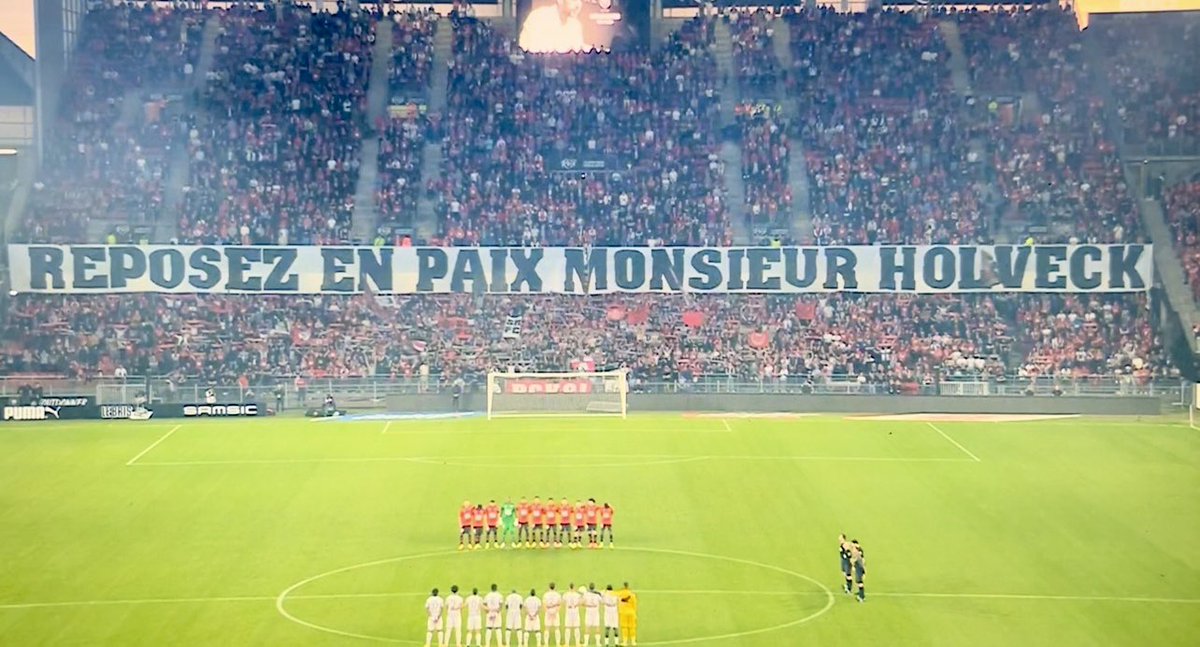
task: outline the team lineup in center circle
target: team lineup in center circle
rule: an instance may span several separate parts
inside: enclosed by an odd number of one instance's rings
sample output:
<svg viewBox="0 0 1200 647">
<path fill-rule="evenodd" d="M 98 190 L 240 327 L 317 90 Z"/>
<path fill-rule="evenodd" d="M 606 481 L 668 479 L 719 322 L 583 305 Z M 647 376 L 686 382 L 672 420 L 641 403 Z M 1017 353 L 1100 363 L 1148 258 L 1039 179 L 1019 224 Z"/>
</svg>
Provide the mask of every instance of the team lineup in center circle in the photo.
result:
<svg viewBox="0 0 1200 647">
<path fill-rule="evenodd" d="M 536 636 L 537 647 L 546 647 L 553 636 L 555 647 L 588 647 L 594 637 L 596 646 L 607 645 L 637 646 L 637 598 L 626 581 L 620 590 L 614 591 L 610 583 L 603 592 L 597 591 L 595 583 L 576 588 L 572 582 L 561 595 L 552 581 L 541 598 L 533 588 L 525 598 L 514 589 L 504 597 L 493 583 L 485 596 L 480 596 L 477 587 L 464 600 L 457 585 L 451 586 L 449 595 L 443 599 L 435 587 L 424 604 L 427 617 L 425 647 L 430 647 L 436 638 L 438 647 L 448 647 L 452 635 L 456 647 L 463 647 L 462 609 L 467 609 L 466 644 L 473 647 L 491 646 L 494 636 L 499 647 L 512 647 L 515 633 L 517 647 L 528 647 L 532 636 Z M 581 607 L 584 611 L 581 629 Z M 560 617 L 560 609 L 566 610 Z"/>
<path fill-rule="evenodd" d="M 614 510 L 607 502 L 599 506 L 593 498 L 573 505 L 565 498 L 557 503 L 550 498 L 544 503 L 536 496 L 531 503 L 523 498 L 514 505 L 510 500 L 498 505 L 494 499 L 485 505 L 465 501 L 459 511 L 459 550 L 486 548 L 535 548 L 560 548 L 564 546 L 574 549 L 582 548 L 585 535 L 590 548 L 601 548 L 606 540 L 610 549 L 614 545 L 613 527 Z"/>
</svg>

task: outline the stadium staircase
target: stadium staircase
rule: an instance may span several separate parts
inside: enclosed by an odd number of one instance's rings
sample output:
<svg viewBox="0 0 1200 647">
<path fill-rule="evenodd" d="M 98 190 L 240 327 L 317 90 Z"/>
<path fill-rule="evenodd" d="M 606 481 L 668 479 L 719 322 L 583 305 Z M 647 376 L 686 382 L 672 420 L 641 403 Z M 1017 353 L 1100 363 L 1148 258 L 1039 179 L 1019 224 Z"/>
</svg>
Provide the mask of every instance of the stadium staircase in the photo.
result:
<svg viewBox="0 0 1200 647">
<path fill-rule="evenodd" d="M 140 130 L 145 117 L 143 98 L 144 88 L 135 88 L 126 90 L 123 96 L 119 116 L 110 128 L 116 132 L 127 133 Z M 96 241 L 103 241 L 108 234 L 118 225 L 128 222 L 128 218 L 118 215 L 113 215 L 108 217 L 94 218 L 88 221 L 85 232 L 85 240 Z"/>
<path fill-rule="evenodd" d="M 751 231 L 746 221 L 745 198 L 745 186 L 741 171 L 742 156 L 739 136 L 728 136 L 737 129 L 735 108 L 741 96 L 733 66 L 732 34 L 727 21 L 721 18 L 715 21 L 713 54 L 716 60 L 721 81 L 720 122 L 721 131 L 727 134 L 722 140 L 719 152 L 719 157 L 724 166 L 724 182 L 726 205 L 729 214 L 735 245 L 746 245 L 751 243 Z"/>
<path fill-rule="evenodd" d="M 785 92 L 779 102 L 782 107 L 782 116 L 789 133 L 789 149 L 788 182 L 793 198 L 791 218 L 789 233 L 793 240 L 808 243 L 813 242 L 815 237 L 812 219 L 810 190 L 805 152 L 800 139 L 790 125 L 796 121 L 797 111 L 797 101 Z M 784 78 L 791 74 L 794 62 L 791 47 L 791 31 L 786 21 L 777 20 L 773 35 L 772 44 L 774 53 L 783 71 Z"/>
<path fill-rule="evenodd" d="M 974 119 L 965 103 L 965 99 L 975 96 L 969 65 L 958 24 L 953 20 L 944 20 L 938 22 L 938 31 L 950 54 L 947 65 L 953 90 L 964 99 L 963 112 L 959 117 L 970 120 Z M 1014 220 L 1016 213 L 1015 207 L 1004 214 L 996 214 L 1000 192 L 992 180 L 979 187 L 985 207 L 991 214 L 989 221 L 991 237 L 997 242 L 1008 243 L 1017 239 L 1021 225 Z M 979 163 L 985 163 L 988 158 L 987 143 L 981 135 L 972 138 L 969 143 L 969 151 L 975 155 Z"/>
<path fill-rule="evenodd" d="M 793 58 L 791 48 L 790 28 L 786 21 L 777 18 L 773 26 L 772 46 L 774 54 L 785 78 L 793 68 Z M 777 87 L 783 96 L 778 101 L 782 109 L 782 116 L 789 123 L 794 120 L 796 113 L 796 101 L 787 95 L 786 87 L 781 80 Z"/>
<path fill-rule="evenodd" d="M 178 214 L 190 173 L 190 159 L 186 142 L 168 151 L 166 174 L 163 186 L 163 200 L 159 212 L 152 225 L 151 242 L 167 242 L 178 236 Z M 196 114 L 202 110 L 199 99 L 214 58 L 216 39 L 220 31 L 219 19 L 214 16 L 205 21 L 197 66 L 191 80 L 182 90 L 182 101 L 167 103 L 166 118 L 193 116 L 198 122 L 200 116 Z M 179 88 L 141 88 L 127 90 L 122 99 L 121 112 L 112 129 L 127 132 L 140 129 L 145 118 L 145 98 L 157 94 L 178 94 Z M 101 241 L 117 226 L 129 222 L 121 217 L 91 219 L 87 225 L 85 234 L 86 240 Z"/>
<path fill-rule="evenodd" d="M 453 26 L 448 18 L 443 17 L 438 20 L 436 33 L 434 39 L 434 49 L 432 65 L 432 77 L 430 83 L 429 112 L 439 114 L 444 113 L 447 101 L 448 81 L 448 63 L 452 57 L 453 39 Z M 422 188 L 418 200 L 416 220 L 414 224 L 416 237 L 421 240 L 429 240 L 437 234 L 435 200 Z M 440 174 L 442 161 L 442 143 L 440 138 L 433 138 L 426 141 L 422 152 L 421 177 L 424 183 Z M 505 23 L 497 21 L 488 24 L 498 27 Z"/>
<path fill-rule="evenodd" d="M 126 90 L 122 98 L 121 110 L 117 120 L 114 125 L 114 130 L 122 131 L 126 131 L 138 124 L 144 116 L 143 101 L 143 88 L 134 88 Z"/>
<path fill-rule="evenodd" d="M 382 134 L 379 129 L 386 115 L 386 110 L 390 96 L 390 72 L 393 20 L 385 19 L 376 23 L 376 39 L 373 47 L 372 60 L 367 93 L 367 129 L 361 145 L 359 171 L 356 186 L 351 227 L 351 238 L 362 243 L 370 242 L 376 231 L 378 220 L 378 210 L 376 202 L 376 190 L 378 186 L 380 141 Z"/>
<path fill-rule="evenodd" d="M 731 31 L 727 21 L 721 17 L 715 21 L 714 34 L 715 42 L 713 48 L 713 53 L 716 60 L 722 85 L 721 90 L 721 128 L 727 128 L 736 126 L 735 109 L 740 96 L 737 80 L 733 68 L 733 44 Z"/>
<path fill-rule="evenodd" d="M 1190 331 L 1195 324 L 1200 323 L 1200 312 L 1191 289 L 1187 285 L 1182 262 L 1175 247 L 1175 242 L 1162 205 L 1155 195 L 1147 195 L 1142 158 L 1127 155 L 1121 136 L 1123 128 L 1114 108 L 1118 104 L 1106 73 L 1095 73 L 1092 79 L 1095 91 L 1107 107 L 1105 115 L 1109 132 L 1117 134 L 1117 146 L 1122 158 L 1125 181 L 1136 201 L 1145 233 L 1154 245 L 1154 262 L 1158 281 L 1161 285 L 1170 307 L 1179 317 L 1183 338 L 1194 356 L 1200 353 L 1200 343 Z M 1084 44 L 1088 67 L 1093 70 L 1104 70 L 1104 52 L 1099 51 L 1100 45 L 1097 39 L 1084 37 Z"/>
<path fill-rule="evenodd" d="M 1092 75 L 1093 88 L 1106 106 L 1105 116 L 1109 133 L 1116 133 L 1116 144 L 1123 160 L 1123 175 L 1138 208 L 1144 230 L 1154 248 L 1154 262 L 1158 281 L 1161 285 L 1169 306 L 1179 317 L 1184 339 L 1194 357 L 1200 353 L 1200 343 L 1190 331 L 1195 324 L 1200 323 L 1200 312 L 1192 292 L 1186 282 L 1182 263 L 1175 247 L 1174 237 L 1167 222 L 1163 207 L 1156 197 L 1145 193 L 1146 187 L 1142 158 L 1126 155 L 1122 134 L 1124 129 L 1114 107 L 1118 104 L 1107 74 L 1097 72 Z M 1089 69 L 1099 71 L 1105 69 L 1105 52 L 1099 50 L 1102 46 L 1096 38 L 1084 36 L 1084 51 Z"/>
<path fill-rule="evenodd" d="M 1184 330 L 1190 331 L 1193 325 L 1200 322 L 1200 318 L 1192 292 L 1186 282 L 1182 263 L 1174 245 L 1174 239 L 1161 205 L 1154 197 L 1142 195 L 1139 204 L 1143 225 L 1154 247 L 1154 261 L 1158 276 L 1171 308 L 1179 314 Z M 1134 193 L 1141 194 L 1142 185 L 1136 165 L 1125 165 L 1125 178 L 1128 186 L 1136 188 Z M 1197 353 L 1197 341 L 1194 335 L 1186 334 L 1192 353 Z"/>
<path fill-rule="evenodd" d="M 741 171 L 742 154 L 740 144 L 735 140 L 726 139 L 721 144 L 719 156 L 724 166 L 724 180 L 726 199 L 726 206 L 729 214 L 733 235 L 733 244 L 738 245 L 746 245 L 751 244 L 751 233 L 747 220 L 745 205 L 745 186 Z M 726 99 L 722 98 L 723 104 Z"/>
<path fill-rule="evenodd" d="M 952 84 L 955 91 L 964 96 L 969 96 L 973 94 L 973 89 L 971 85 L 971 76 L 966 55 L 957 21 L 951 20 L 939 21 L 938 28 L 940 34 L 950 53 L 950 59 L 948 65 L 950 71 Z"/>
<path fill-rule="evenodd" d="M 171 151 L 167 172 L 162 210 L 152 240 L 161 243 L 178 238 L 178 217 L 190 176 L 190 164 L 191 158 L 188 144 L 184 144 Z M 207 118 L 201 98 L 206 86 L 206 80 L 215 60 L 216 42 L 221 30 L 220 19 L 214 15 L 205 20 L 195 73 L 185 93 L 184 108 L 198 122 Z"/>
</svg>

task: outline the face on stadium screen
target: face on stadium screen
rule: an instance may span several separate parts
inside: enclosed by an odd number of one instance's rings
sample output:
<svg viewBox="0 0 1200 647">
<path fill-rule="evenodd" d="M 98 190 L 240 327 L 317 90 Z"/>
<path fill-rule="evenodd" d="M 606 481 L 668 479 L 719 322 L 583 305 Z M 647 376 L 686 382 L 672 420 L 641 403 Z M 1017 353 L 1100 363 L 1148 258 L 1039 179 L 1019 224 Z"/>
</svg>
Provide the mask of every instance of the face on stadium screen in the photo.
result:
<svg viewBox="0 0 1200 647">
<path fill-rule="evenodd" d="M 601 52 L 635 48 L 644 45 L 648 36 L 649 0 L 518 0 L 519 46 L 526 51 L 536 53 L 558 53 L 588 51 Z"/>
</svg>

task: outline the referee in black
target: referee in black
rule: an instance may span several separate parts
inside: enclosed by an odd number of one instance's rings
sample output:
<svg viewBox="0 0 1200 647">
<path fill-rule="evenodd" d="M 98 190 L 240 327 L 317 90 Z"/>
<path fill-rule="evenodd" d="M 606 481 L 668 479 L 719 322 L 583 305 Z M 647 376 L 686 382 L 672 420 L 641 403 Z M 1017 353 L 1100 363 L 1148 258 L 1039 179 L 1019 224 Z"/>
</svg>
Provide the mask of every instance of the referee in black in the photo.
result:
<svg viewBox="0 0 1200 647">
<path fill-rule="evenodd" d="M 844 534 L 839 534 L 839 553 L 841 570 L 844 578 L 843 589 L 846 594 L 851 594 L 853 590 L 853 583 L 851 565 L 852 546 Z"/>
<path fill-rule="evenodd" d="M 865 602 L 866 593 L 864 580 L 866 572 L 865 565 L 865 554 L 857 539 L 851 541 L 851 554 L 854 579 L 857 585 L 857 598 L 858 602 Z"/>
</svg>

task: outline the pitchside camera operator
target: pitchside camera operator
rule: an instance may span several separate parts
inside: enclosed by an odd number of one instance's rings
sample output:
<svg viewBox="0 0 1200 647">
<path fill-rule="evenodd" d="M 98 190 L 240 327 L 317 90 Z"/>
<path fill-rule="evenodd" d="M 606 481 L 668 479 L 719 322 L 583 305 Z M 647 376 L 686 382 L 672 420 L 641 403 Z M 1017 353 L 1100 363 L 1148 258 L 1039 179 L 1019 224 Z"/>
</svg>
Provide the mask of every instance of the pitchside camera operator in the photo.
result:
<svg viewBox="0 0 1200 647">
<path fill-rule="evenodd" d="M 307 409 L 305 413 L 306 417 L 333 417 L 345 415 L 346 411 L 338 409 L 334 398 L 331 394 L 327 394 L 324 399 L 320 408 Z"/>
</svg>

